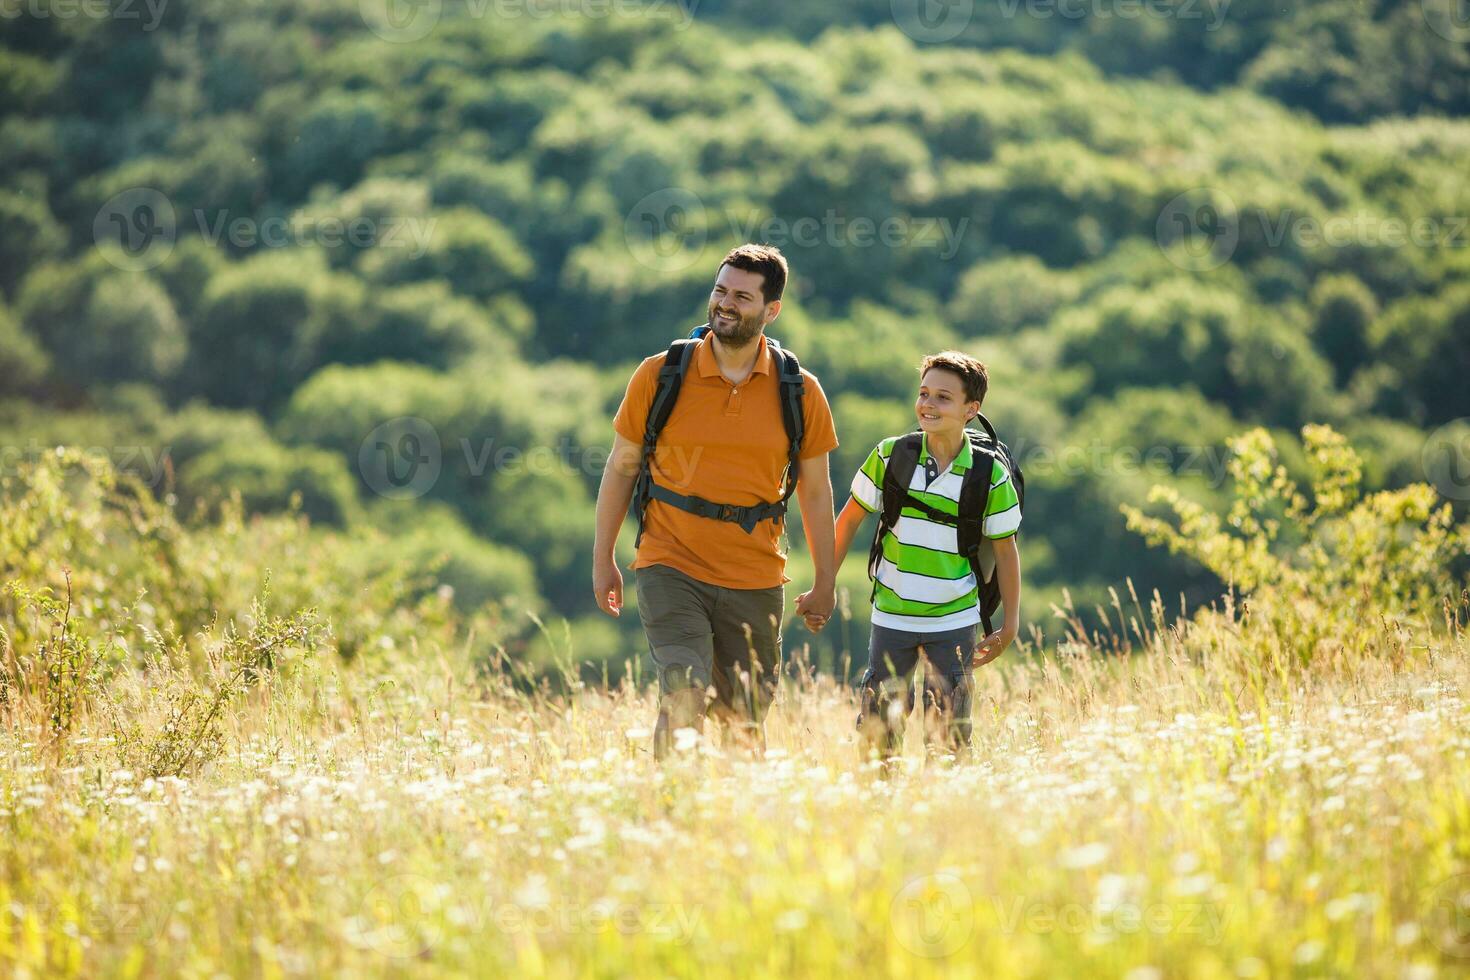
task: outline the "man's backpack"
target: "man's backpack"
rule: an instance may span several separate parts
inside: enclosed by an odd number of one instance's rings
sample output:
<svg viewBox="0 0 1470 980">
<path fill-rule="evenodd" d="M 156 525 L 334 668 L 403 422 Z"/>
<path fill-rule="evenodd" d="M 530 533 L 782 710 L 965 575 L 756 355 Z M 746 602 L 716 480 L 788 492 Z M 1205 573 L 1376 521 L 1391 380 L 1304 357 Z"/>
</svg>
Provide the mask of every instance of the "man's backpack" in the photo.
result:
<svg viewBox="0 0 1470 980">
<path fill-rule="evenodd" d="M 713 502 L 697 496 L 678 493 L 655 482 L 652 475 L 652 465 L 658 437 L 671 416 L 695 349 L 711 328 L 706 324 L 693 329 L 688 338 L 678 339 L 671 344 L 658 375 L 656 391 L 645 425 L 639 473 L 634 487 L 633 506 L 639 527 L 638 542 L 642 538 L 648 502 L 657 500 L 698 516 L 739 524 L 749 534 L 763 520 L 783 521 L 789 499 L 795 492 L 799 474 L 799 454 L 804 434 L 804 384 L 798 358 L 767 335 L 766 341 L 777 368 L 782 417 L 788 438 L 788 465 L 783 481 L 783 493 L 778 501 L 750 506 L 738 506 Z"/>
<path fill-rule="evenodd" d="M 912 496 L 910 489 L 922 444 L 923 432 L 914 432 L 901 437 L 895 443 L 887 463 L 882 488 L 882 506 L 869 557 L 869 574 L 876 584 L 884 535 L 895 527 L 904 508 L 916 509 L 931 521 L 956 527 L 959 553 L 967 557 L 978 586 L 978 605 L 986 634 L 994 633 L 992 617 L 1002 603 L 993 545 L 983 532 L 983 521 L 988 504 L 994 460 L 999 459 L 1009 472 L 1024 512 L 1024 476 L 1011 451 L 998 437 L 992 425 L 984 415 L 977 414 L 976 419 L 985 431 L 966 430 L 974 463 L 964 475 L 958 505 L 958 517 L 947 514 Z"/>
</svg>

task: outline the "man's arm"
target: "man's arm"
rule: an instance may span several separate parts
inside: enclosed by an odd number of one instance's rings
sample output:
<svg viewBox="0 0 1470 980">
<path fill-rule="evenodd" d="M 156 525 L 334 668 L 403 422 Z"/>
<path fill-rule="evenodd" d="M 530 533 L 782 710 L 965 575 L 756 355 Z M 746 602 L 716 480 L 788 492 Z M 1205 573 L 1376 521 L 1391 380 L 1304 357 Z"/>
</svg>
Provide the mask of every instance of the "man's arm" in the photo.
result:
<svg viewBox="0 0 1470 980">
<path fill-rule="evenodd" d="M 617 539 L 629 507 L 641 460 L 641 447 L 615 432 L 613 446 L 604 469 L 597 497 L 594 548 L 593 587 L 599 609 L 612 616 L 620 616 L 623 597 L 623 579 L 616 563 L 615 551 Z"/>
<path fill-rule="evenodd" d="M 797 490 L 808 548 L 811 553 L 815 570 L 813 588 L 797 598 L 796 609 L 804 618 L 809 629 L 818 632 L 830 617 L 835 605 L 835 569 L 833 499 L 828 452 L 799 460 L 799 480 Z"/>
<path fill-rule="evenodd" d="M 977 658 L 974 663 L 975 667 L 983 666 L 1000 656 L 1015 639 L 1019 629 L 1021 584 L 1019 552 L 1016 543 L 1016 534 L 1004 538 L 992 540 L 996 556 L 996 572 L 999 577 L 1004 619 L 1003 626 L 997 631 L 984 639 L 977 649 Z"/>
</svg>

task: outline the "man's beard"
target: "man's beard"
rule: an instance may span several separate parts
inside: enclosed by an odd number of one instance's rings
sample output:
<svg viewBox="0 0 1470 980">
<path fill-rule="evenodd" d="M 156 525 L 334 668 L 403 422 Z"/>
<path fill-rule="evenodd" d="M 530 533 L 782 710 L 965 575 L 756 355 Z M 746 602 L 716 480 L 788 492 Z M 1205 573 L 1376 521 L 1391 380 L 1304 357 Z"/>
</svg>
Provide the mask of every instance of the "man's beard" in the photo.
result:
<svg viewBox="0 0 1470 980">
<path fill-rule="evenodd" d="M 760 313 L 750 318 L 740 317 L 734 325 L 722 326 L 716 315 L 717 304 L 711 304 L 708 311 L 708 322 L 712 330 L 725 347 L 733 349 L 743 348 L 757 336 L 762 329 L 763 323 Z"/>
</svg>

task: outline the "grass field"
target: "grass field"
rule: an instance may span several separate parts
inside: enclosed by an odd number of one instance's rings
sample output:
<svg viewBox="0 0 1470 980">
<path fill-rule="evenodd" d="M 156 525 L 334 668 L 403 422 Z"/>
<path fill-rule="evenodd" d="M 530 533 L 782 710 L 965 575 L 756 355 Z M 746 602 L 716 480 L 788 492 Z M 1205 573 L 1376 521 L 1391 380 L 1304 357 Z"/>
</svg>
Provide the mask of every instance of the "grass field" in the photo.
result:
<svg viewBox="0 0 1470 980">
<path fill-rule="evenodd" d="M 628 688 L 551 697 L 460 685 L 431 667 L 385 680 L 324 661 L 256 687 L 227 717 L 224 753 L 196 778 L 151 778 L 116 768 L 111 747 L 81 733 L 72 765 L 53 767 L 14 729 L 4 738 L 0 962 L 8 975 L 656 975 L 745 976 L 789 973 L 1026 976 L 1445 976 L 1470 966 L 1466 908 L 1470 890 L 1470 653 L 1462 636 L 1420 647 L 1406 635 L 1398 654 L 1252 701 L 1235 671 L 1192 662 L 1164 642 L 1129 659 L 1011 657 L 980 676 L 974 764 L 925 763 L 912 725 L 906 768 L 885 779 L 855 756 L 852 694 L 825 680 L 789 683 L 769 724 L 770 751 L 760 760 L 722 753 L 715 739 L 689 739 L 680 759 L 661 770 L 649 758 L 650 696 Z"/>
<path fill-rule="evenodd" d="M 1470 537 L 1416 490 L 1359 498 L 1322 437 L 1324 473 L 1306 507 L 1242 443 L 1236 477 L 1248 507 L 1222 528 L 1185 504 L 1174 545 L 1239 569 L 1250 595 L 1184 617 L 1125 596 L 1090 633 L 1070 613 L 1041 621 L 1055 638 L 1018 649 L 978 673 L 973 761 L 926 760 L 912 724 L 903 765 L 888 773 L 857 757 L 853 691 L 796 665 L 768 722 L 768 751 L 757 759 L 690 732 L 665 767 L 650 758 L 653 694 L 630 683 L 610 689 L 467 658 L 431 595 L 417 605 L 346 581 L 329 540 L 304 544 L 299 525 L 280 520 L 183 526 L 146 496 L 76 462 L 52 462 L 0 487 L 0 559 L 6 579 L 0 648 L 0 976 L 549 976 L 1430 977 L 1470 968 L 1470 595 L 1450 590 L 1444 564 Z M 1280 557 L 1250 544 L 1272 536 L 1268 484 L 1285 494 L 1297 541 Z M 248 559 L 274 568 L 269 593 L 245 603 L 257 569 Z M 1168 540 L 1165 523 L 1139 528 Z"/>
</svg>

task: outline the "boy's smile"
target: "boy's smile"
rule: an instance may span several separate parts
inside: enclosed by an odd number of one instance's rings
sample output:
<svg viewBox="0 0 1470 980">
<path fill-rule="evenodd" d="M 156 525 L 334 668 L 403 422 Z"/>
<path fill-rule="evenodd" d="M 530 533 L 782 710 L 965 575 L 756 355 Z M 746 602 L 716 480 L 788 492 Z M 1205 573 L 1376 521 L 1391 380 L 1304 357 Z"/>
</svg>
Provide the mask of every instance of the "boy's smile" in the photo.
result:
<svg viewBox="0 0 1470 980">
<path fill-rule="evenodd" d="M 967 403 L 964 399 L 964 386 L 962 378 L 950 371 L 936 367 L 925 373 L 922 379 L 915 405 L 915 411 L 922 431 L 943 435 L 958 433 L 965 425 L 973 413 L 974 403 Z"/>
</svg>

